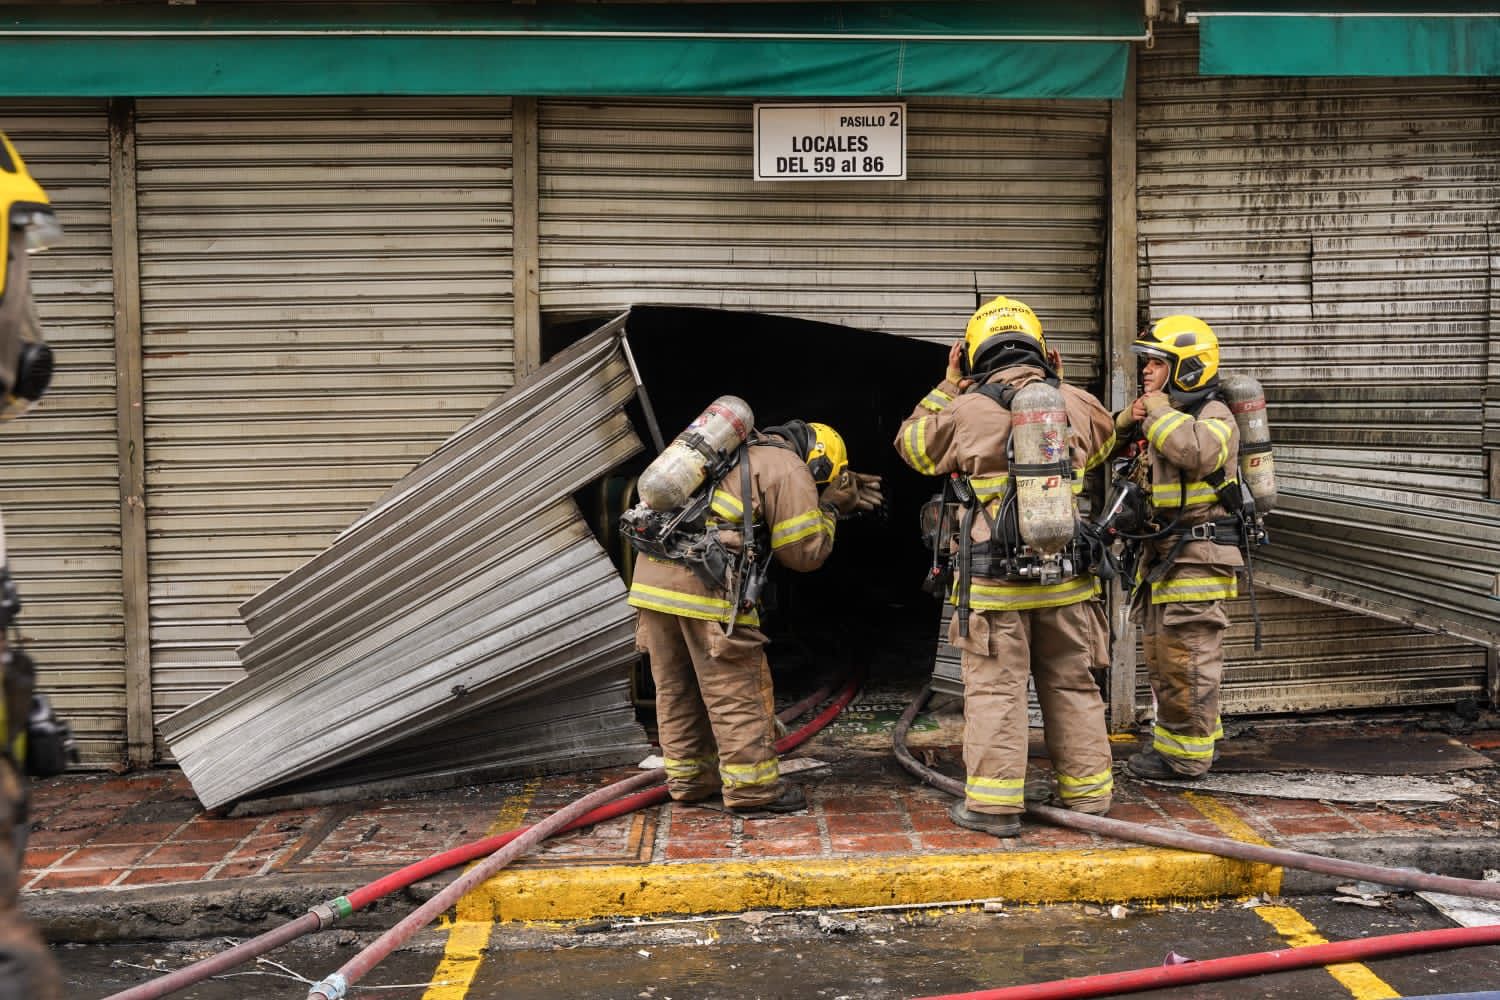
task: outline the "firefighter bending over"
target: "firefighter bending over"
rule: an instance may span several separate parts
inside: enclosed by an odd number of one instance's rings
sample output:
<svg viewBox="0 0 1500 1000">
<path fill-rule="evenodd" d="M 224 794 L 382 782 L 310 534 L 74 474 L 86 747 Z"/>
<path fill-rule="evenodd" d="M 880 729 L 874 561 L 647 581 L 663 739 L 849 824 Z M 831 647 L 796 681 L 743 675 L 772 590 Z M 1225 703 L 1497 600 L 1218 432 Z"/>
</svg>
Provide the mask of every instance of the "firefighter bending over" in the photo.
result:
<svg viewBox="0 0 1500 1000">
<path fill-rule="evenodd" d="M 9 638 L 20 605 L 4 559 L 3 530 L 0 526 L 0 661 L 3 665 L 4 698 L 0 700 L 0 728 L 5 741 L 0 757 L 0 1000 L 50 1000 L 61 996 L 59 974 L 38 933 L 22 916 L 18 909 L 19 878 L 27 831 L 26 771 L 55 773 L 65 767 L 72 746 L 70 737 L 42 701 L 33 702 L 33 668 L 20 643 Z M 47 195 L 29 174 L 9 139 L 0 133 L 0 244 L 0 367 L 0 420 L 18 416 L 39 399 L 50 381 L 53 358 L 43 339 L 30 286 L 29 252 L 43 248 L 59 231 Z M 28 721 L 34 713 L 42 728 L 28 736 Z"/>
<path fill-rule="evenodd" d="M 753 417 L 744 402 L 729 395 L 716 401 L 639 478 L 642 503 L 622 517 L 622 531 L 638 551 L 628 603 L 638 609 L 637 648 L 648 655 L 656 690 L 658 735 L 672 799 L 699 803 L 721 793 L 726 808 L 739 814 L 788 813 L 807 808 L 803 789 L 779 777 L 772 680 L 760 624 L 759 596 L 772 560 L 799 573 L 818 569 L 832 552 L 837 519 L 881 504 L 880 478 L 852 472 L 842 438 L 828 425 L 793 421 L 752 433 Z M 661 468 L 687 468 L 699 452 L 688 486 L 664 484 Z"/>
<path fill-rule="evenodd" d="M 1229 620 L 1222 602 L 1237 596 L 1237 571 L 1244 565 L 1239 524 L 1240 483 L 1232 477 L 1239 468 L 1240 441 L 1236 419 L 1220 390 L 1218 341 L 1208 324 L 1192 316 L 1175 315 L 1164 318 L 1132 344 L 1132 351 L 1143 357 L 1142 395 L 1116 415 L 1117 440 L 1146 504 L 1145 530 L 1134 559 L 1133 619 L 1141 626 L 1144 653 L 1156 705 L 1152 747 L 1129 758 L 1126 768 L 1137 776 L 1156 779 L 1199 778 L 1210 769 L 1223 733 L 1218 709 L 1224 661 L 1222 639 Z"/>
<path fill-rule="evenodd" d="M 934 573 L 935 587 L 956 606 L 948 639 L 962 651 L 965 704 L 964 753 L 967 795 L 947 813 L 957 825 L 1003 837 L 1018 835 L 1025 799 L 1028 674 L 1034 678 L 1060 805 L 1100 815 L 1110 808 L 1113 783 L 1103 700 L 1091 672 L 1108 662 L 1108 630 L 1093 569 L 1103 552 L 1078 515 L 1077 499 L 1113 445 L 1109 413 L 1090 393 L 1060 381 L 1058 354 L 1047 350 L 1039 320 L 1026 304 L 1001 296 L 983 305 L 969 321 L 965 338 L 952 346 L 944 379 L 922 399 L 901 428 L 894 446 L 916 472 L 946 477 L 944 492 L 926 523 L 932 528 L 935 566 L 951 556 L 956 565 Z"/>
</svg>

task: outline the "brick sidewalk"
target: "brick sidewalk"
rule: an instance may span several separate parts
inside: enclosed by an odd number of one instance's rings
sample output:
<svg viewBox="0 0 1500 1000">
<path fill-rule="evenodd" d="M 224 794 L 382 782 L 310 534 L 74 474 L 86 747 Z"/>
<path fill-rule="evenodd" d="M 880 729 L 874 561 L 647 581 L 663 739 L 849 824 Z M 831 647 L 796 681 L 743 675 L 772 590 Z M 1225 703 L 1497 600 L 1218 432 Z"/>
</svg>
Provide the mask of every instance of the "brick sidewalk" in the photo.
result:
<svg viewBox="0 0 1500 1000">
<path fill-rule="evenodd" d="M 243 818 L 214 818 L 202 812 L 181 772 L 166 769 L 125 776 L 68 775 L 41 783 L 34 788 L 33 829 L 22 880 L 25 891 L 116 889 L 171 883 L 226 883 L 277 874 L 392 870 L 506 828 L 521 814 L 531 824 L 585 792 L 634 772 L 629 769 L 478 786 L 399 799 L 294 809 Z M 1022 837 L 1004 841 L 956 828 L 945 818 L 948 796 L 916 783 L 882 754 L 848 753 L 815 740 L 809 751 L 831 762 L 802 776 L 810 795 L 807 814 L 752 821 L 695 807 L 662 805 L 554 839 L 518 867 L 547 868 L 598 865 L 798 859 L 840 860 L 969 852 L 1110 851 L 1134 846 L 1066 829 L 1027 823 Z M 1308 838 L 1495 837 L 1495 820 L 1472 808 L 1353 805 L 1294 799 L 1224 795 L 1213 797 L 1265 841 L 1291 847 Z M 1196 805 L 1193 790 L 1146 785 L 1121 777 L 1111 817 L 1206 835 L 1225 835 L 1224 828 Z M 1469 745 L 1490 750 L 1496 742 L 1493 732 L 1476 737 Z"/>
</svg>

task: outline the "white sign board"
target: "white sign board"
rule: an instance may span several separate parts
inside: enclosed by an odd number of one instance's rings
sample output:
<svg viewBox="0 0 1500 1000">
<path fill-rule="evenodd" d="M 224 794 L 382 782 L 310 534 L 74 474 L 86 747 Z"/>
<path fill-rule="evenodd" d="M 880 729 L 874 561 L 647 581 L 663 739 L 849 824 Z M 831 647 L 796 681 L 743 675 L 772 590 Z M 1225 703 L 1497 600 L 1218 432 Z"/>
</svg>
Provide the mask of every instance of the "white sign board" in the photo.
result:
<svg viewBox="0 0 1500 1000">
<path fill-rule="evenodd" d="M 754 104 L 755 180 L 905 180 L 906 107 L 905 103 L 829 105 L 795 104 Z"/>
</svg>

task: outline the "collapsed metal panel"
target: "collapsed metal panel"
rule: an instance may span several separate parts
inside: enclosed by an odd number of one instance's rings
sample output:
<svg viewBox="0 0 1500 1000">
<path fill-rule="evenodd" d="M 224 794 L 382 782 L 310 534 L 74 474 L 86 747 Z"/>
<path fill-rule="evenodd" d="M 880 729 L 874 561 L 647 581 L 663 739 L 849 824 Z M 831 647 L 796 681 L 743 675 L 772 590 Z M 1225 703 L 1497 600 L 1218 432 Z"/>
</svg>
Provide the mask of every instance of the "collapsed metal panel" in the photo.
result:
<svg viewBox="0 0 1500 1000">
<path fill-rule="evenodd" d="M 1266 384 L 1283 493 L 1272 523 L 1273 545 L 1257 554 L 1261 583 L 1304 599 L 1286 624 L 1298 640 L 1277 653 L 1234 647 L 1225 686 L 1249 711 L 1446 701 L 1484 691 L 1484 651 L 1464 641 L 1500 644 L 1495 568 L 1500 562 L 1500 505 L 1487 497 L 1484 402 L 1494 338 L 1491 231 L 1500 217 L 1500 118 L 1495 80 L 1281 80 L 1203 78 L 1197 74 L 1195 32 L 1169 29 L 1141 62 L 1139 133 L 1140 298 L 1152 319 L 1177 311 L 1201 315 L 1222 335 L 1225 368 L 1249 371 Z M 1325 656 L 1319 640 L 1332 620 L 1340 620 L 1347 648 Z M 1330 603 L 1368 616 L 1361 635 L 1328 607 Z M 1441 684 L 1429 671 L 1445 660 Z"/>
<path fill-rule="evenodd" d="M 394 793 L 436 789 L 567 770 L 592 769 L 640 761 L 651 751 L 629 697 L 630 680 L 626 676 L 589 678 L 540 697 L 480 710 L 346 764 L 270 789 L 266 795 L 240 805 L 260 812 L 314 803 L 374 798 Z"/>
<path fill-rule="evenodd" d="M 623 584 L 568 495 L 643 447 L 621 409 L 633 388 L 618 337 L 623 316 L 550 361 L 446 442 L 322 553 L 246 604 L 245 621 L 253 636 L 241 651 L 250 676 L 162 721 L 161 730 L 202 802 L 210 807 L 345 763 L 473 713 L 593 677 L 602 685 L 632 657 L 633 622 Z"/>
</svg>

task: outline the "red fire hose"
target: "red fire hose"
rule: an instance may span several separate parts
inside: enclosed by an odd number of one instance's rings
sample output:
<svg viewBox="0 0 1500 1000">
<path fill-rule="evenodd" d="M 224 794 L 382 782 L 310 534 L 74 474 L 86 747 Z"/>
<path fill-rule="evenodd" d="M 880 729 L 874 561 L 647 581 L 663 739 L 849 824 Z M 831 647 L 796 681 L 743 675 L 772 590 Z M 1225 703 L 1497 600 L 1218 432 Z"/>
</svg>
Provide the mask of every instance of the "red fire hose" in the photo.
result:
<svg viewBox="0 0 1500 1000">
<path fill-rule="evenodd" d="M 403 868 L 333 900 L 316 905 L 300 917 L 224 951 L 166 975 L 112 995 L 102 1000 L 157 1000 L 268 953 L 308 933 L 319 931 L 385 896 L 447 870 L 496 852 L 524 834 L 528 828 L 521 828 L 456 847 Z M 664 786 L 620 798 L 577 818 L 560 829 L 569 830 L 590 826 L 666 800 L 668 794 Z M 853 697 L 858 688 L 857 679 L 846 683 L 836 703 L 802 728 L 783 738 L 777 745 L 780 753 L 799 745 L 821 730 Z M 777 714 L 783 722 L 790 722 L 828 698 L 834 689 L 831 683 Z M 637 786 L 644 775 L 660 781 L 665 773 L 660 769 L 608 786 L 616 796 Z"/>
<path fill-rule="evenodd" d="M 1078 998 L 1102 997 L 1207 982 L 1243 978 L 1276 972 L 1467 947 L 1500 944 L 1500 925 L 1448 928 L 1320 944 L 1099 975 L 965 993 L 926 997 L 917 1000 L 1074 1000 Z"/>
</svg>

